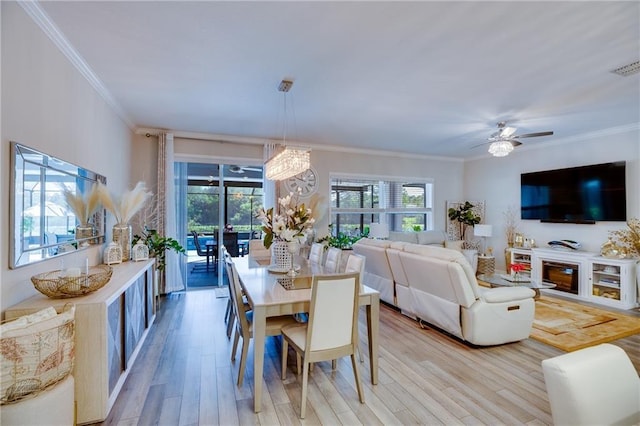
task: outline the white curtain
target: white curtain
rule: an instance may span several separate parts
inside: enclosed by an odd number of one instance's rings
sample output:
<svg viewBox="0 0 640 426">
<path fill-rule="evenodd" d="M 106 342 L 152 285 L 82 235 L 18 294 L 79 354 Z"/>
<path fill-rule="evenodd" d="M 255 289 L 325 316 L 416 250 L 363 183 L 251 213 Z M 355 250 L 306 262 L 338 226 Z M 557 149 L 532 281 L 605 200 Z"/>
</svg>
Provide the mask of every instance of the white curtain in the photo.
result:
<svg viewBox="0 0 640 426">
<path fill-rule="evenodd" d="M 177 239 L 183 247 L 187 248 L 187 193 L 188 187 L 187 166 L 188 164 L 184 162 L 174 162 L 175 166 L 174 170 L 175 178 L 174 187 L 175 191 L 176 211 L 176 233 Z M 187 267 L 188 259 L 186 255 L 179 256 L 179 265 L 183 283 L 187 283 Z"/>
<path fill-rule="evenodd" d="M 176 207 L 174 173 L 174 147 L 173 134 L 169 133 L 161 133 L 158 137 L 158 178 L 157 182 L 158 204 L 158 232 L 162 235 L 181 241 L 177 235 L 176 216 Z M 165 283 L 163 288 L 160 289 L 160 293 L 164 294 L 185 289 L 183 277 L 180 268 L 180 257 L 181 255 L 170 249 L 166 254 Z"/>
<path fill-rule="evenodd" d="M 277 187 L 278 183 L 277 181 L 269 180 L 265 177 L 263 180 L 263 203 L 265 210 L 269 208 L 277 205 Z M 271 143 L 264 145 L 263 154 L 263 163 L 270 159 L 276 152 L 276 144 Z"/>
</svg>

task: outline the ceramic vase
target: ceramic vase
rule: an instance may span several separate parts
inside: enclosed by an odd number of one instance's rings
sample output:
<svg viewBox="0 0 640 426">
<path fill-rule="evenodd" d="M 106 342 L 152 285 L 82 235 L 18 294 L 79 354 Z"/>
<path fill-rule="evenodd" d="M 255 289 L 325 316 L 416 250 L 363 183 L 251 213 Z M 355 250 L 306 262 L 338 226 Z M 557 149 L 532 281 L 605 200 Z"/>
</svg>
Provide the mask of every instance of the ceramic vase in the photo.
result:
<svg viewBox="0 0 640 426">
<path fill-rule="evenodd" d="M 291 268 L 292 264 L 292 255 L 289 251 L 289 243 L 285 241 L 277 241 L 272 244 L 271 248 L 272 252 L 271 264 L 278 269 L 283 271 L 287 271 Z"/>
<path fill-rule="evenodd" d="M 117 243 L 121 246 L 122 252 L 122 261 L 128 261 L 131 257 L 132 230 L 131 225 L 127 224 L 116 224 L 113 228 L 113 241 Z"/>
</svg>

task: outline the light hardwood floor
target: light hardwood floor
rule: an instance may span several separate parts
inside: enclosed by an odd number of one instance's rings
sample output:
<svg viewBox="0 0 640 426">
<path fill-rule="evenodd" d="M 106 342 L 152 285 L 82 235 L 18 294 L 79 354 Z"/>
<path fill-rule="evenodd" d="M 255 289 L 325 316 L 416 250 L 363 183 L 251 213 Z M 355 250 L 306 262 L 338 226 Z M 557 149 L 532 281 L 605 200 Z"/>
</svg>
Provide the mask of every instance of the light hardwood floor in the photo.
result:
<svg viewBox="0 0 640 426">
<path fill-rule="evenodd" d="M 415 322 L 382 305 L 380 320 L 380 377 L 378 386 L 371 385 L 367 359 L 359 366 L 365 390 L 365 404 L 359 403 L 349 358 L 342 359 L 333 371 L 330 362 L 318 364 L 310 374 L 307 414 L 303 423 L 331 425 L 470 424 L 543 425 L 552 422 L 541 369 L 541 361 L 564 352 L 531 339 L 512 344 L 485 348 L 471 347 L 437 330 L 423 329 Z M 160 311 L 135 364 L 105 424 L 132 425 L 251 425 L 299 424 L 300 382 L 290 365 L 285 382 L 280 379 L 279 340 L 267 338 L 262 410 L 258 415 L 253 412 L 252 388 L 253 380 L 251 347 L 243 386 L 239 389 L 236 384 L 239 353 L 235 364 L 230 361 L 231 342 L 227 339 L 223 320 L 227 298 L 217 298 L 214 290 L 196 290 L 163 297 Z M 615 341 L 631 356 L 636 369 L 640 369 L 640 334 Z M 360 316 L 360 335 L 362 347 L 366 347 L 366 328 L 363 311 Z"/>
</svg>

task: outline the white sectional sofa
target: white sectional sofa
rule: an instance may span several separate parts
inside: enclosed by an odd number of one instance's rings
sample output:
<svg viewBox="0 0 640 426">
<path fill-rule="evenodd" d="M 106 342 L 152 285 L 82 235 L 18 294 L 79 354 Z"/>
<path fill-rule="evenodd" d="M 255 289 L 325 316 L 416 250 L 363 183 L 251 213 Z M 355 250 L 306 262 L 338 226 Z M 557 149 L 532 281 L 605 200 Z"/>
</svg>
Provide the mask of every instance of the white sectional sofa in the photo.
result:
<svg viewBox="0 0 640 426">
<path fill-rule="evenodd" d="M 526 339 L 530 334 L 534 316 L 534 291 L 525 287 L 482 288 L 478 285 L 473 269 L 463 254 L 458 251 L 437 246 L 400 242 L 362 239 L 354 245 L 354 251 L 367 257 L 363 283 L 380 291 L 382 300 L 397 307 L 406 315 L 429 323 L 475 345 L 494 345 Z"/>
</svg>

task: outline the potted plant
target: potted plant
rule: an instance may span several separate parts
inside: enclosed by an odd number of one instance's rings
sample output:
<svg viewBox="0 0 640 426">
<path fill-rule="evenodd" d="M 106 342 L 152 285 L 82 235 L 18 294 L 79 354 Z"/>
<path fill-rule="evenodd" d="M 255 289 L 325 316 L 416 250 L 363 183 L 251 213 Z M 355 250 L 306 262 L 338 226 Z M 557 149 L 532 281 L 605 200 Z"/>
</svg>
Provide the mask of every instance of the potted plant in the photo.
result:
<svg viewBox="0 0 640 426">
<path fill-rule="evenodd" d="M 158 271 L 164 271 L 166 264 L 166 250 L 173 250 L 177 253 L 181 254 L 185 254 L 186 250 L 182 247 L 178 241 L 173 238 L 159 235 L 156 230 L 152 229 L 145 229 L 141 236 L 136 234 L 133 239 L 134 246 L 139 240 L 146 244 L 149 249 L 149 255 L 156 258 L 156 263 Z"/>
<path fill-rule="evenodd" d="M 460 239 L 465 240 L 465 232 L 468 226 L 472 226 L 481 223 L 481 217 L 474 213 L 473 209 L 475 206 L 471 203 L 469 201 L 465 201 L 464 203 L 455 208 L 452 207 L 448 209 L 448 215 L 449 219 L 453 221 L 457 221 L 459 224 Z"/>
</svg>

